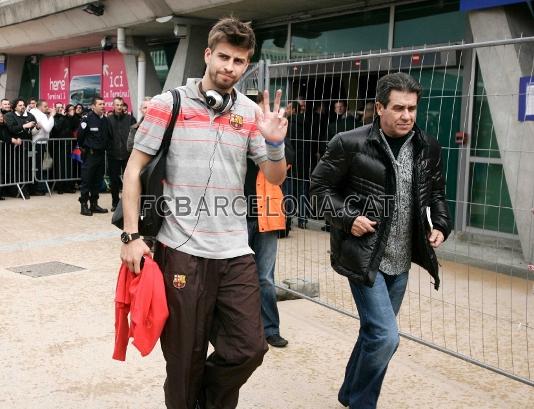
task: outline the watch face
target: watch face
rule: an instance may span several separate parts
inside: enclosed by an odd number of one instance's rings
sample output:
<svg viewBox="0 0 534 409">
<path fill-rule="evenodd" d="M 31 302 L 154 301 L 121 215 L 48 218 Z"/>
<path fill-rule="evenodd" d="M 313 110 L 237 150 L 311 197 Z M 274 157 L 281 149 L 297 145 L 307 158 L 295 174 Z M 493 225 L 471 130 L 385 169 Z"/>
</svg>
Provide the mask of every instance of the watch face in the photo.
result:
<svg viewBox="0 0 534 409">
<path fill-rule="evenodd" d="M 129 241 L 129 234 L 125 232 L 124 231 L 121 235 L 121 241 L 124 243 L 128 243 Z"/>
</svg>

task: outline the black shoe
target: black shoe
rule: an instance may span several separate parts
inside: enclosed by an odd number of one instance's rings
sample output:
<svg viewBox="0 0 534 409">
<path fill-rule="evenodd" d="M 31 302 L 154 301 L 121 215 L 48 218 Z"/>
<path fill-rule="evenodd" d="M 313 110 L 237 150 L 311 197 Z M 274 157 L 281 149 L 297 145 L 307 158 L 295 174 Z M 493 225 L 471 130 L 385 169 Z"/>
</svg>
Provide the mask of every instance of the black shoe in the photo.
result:
<svg viewBox="0 0 534 409">
<path fill-rule="evenodd" d="M 93 213 L 97 213 L 101 214 L 108 213 L 108 210 L 101 207 L 96 203 L 92 203 L 90 209 L 91 212 Z"/>
<path fill-rule="evenodd" d="M 38 191 L 36 191 L 32 193 L 32 195 L 37 196 L 45 196 L 46 194 L 46 192 Z"/>
<path fill-rule="evenodd" d="M 267 343 L 272 346 L 278 348 L 282 348 L 287 346 L 288 345 L 288 341 L 280 336 L 279 334 L 274 334 L 266 338 Z"/>
<path fill-rule="evenodd" d="M 0 201 L 3 201 L 7 199 L 3 196 L 0 196 Z"/>
<path fill-rule="evenodd" d="M 321 226 L 321 230 L 326 232 L 330 232 L 330 225 L 326 225 L 322 227 Z"/>
<path fill-rule="evenodd" d="M 65 192 L 62 190 L 57 190 L 56 193 L 60 195 L 61 195 Z"/>
<path fill-rule="evenodd" d="M 281 238 L 285 238 L 289 236 L 289 231 L 287 230 L 282 230 L 278 231 L 278 237 Z"/>
<path fill-rule="evenodd" d="M 117 206 L 116 205 L 112 205 L 111 210 L 111 212 L 114 212 L 116 210 Z"/>
<path fill-rule="evenodd" d="M 80 214 L 86 216 L 92 216 L 93 214 L 92 212 L 87 205 L 87 203 L 81 203 L 81 209 Z"/>
<path fill-rule="evenodd" d="M 298 227 L 302 229 L 307 229 L 307 221 L 299 221 L 298 223 Z"/>
<path fill-rule="evenodd" d="M 348 408 L 349 406 L 349 404 L 344 402 L 345 401 L 342 401 L 338 396 L 338 402 L 344 407 Z"/>
</svg>

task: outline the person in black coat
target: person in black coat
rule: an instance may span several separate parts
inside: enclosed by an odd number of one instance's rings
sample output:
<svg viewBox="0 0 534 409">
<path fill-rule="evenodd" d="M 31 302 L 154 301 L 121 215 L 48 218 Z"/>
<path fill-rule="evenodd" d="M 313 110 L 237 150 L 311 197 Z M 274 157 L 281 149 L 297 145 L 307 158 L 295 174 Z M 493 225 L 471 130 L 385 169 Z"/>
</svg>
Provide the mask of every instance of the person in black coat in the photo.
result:
<svg viewBox="0 0 534 409">
<path fill-rule="evenodd" d="M 115 211 L 120 198 L 119 193 L 122 188 L 122 181 L 121 177 L 126 167 L 130 153 L 127 148 L 129 135 L 131 128 L 136 122 L 134 118 L 123 109 L 124 101 L 120 96 L 113 99 L 113 112 L 108 117 L 111 133 L 111 148 L 108 153 L 107 157 L 108 161 L 108 174 L 110 178 L 111 185 L 112 205 L 112 211 Z"/>
<path fill-rule="evenodd" d="M 27 112 L 24 100 L 20 98 L 16 98 L 12 103 L 13 110 L 5 114 L 4 119 L 10 136 L 13 138 L 31 142 L 32 136 L 38 132 L 36 119 L 31 113 Z M 18 185 L 23 184 L 22 190 L 25 198 L 30 198 L 30 193 L 27 185 L 32 182 L 31 173 L 32 164 L 31 166 L 30 153 L 31 149 L 29 143 L 21 143 L 19 148 L 11 150 L 10 163 L 10 167 L 9 171 L 11 176 L 11 181 Z"/>
<path fill-rule="evenodd" d="M 307 113 L 303 111 L 300 104 L 296 102 L 292 104 L 293 113 L 290 117 L 288 123 L 288 133 L 291 144 L 294 149 L 295 155 L 294 163 L 290 170 L 292 182 L 292 193 L 297 200 L 298 214 L 298 227 L 306 229 L 310 210 L 309 189 L 310 183 L 309 181 L 311 172 L 315 166 L 317 159 L 317 154 L 318 140 L 314 135 L 317 131 L 317 126 L 318 122 L 314 120 L 318 115 Z"/>
<path fill-rule="evenodd" d="M 11 175 L 10 173 L 12 150 L 16 147 L 22 144 L 21 138 L 15 138 L 11 136 L 4 120 L 4 113 L 0 111 L 0 186 L 4 184 L 9 184 Z M 0 200 L 5 200 L 2 187 L 0 187 Z"/>
<path fill-rule="evenodd" d="M 373 124 L 336 135 L 328 145 L 327 150 L 311 177 L 311 195 L 316 197 L 318 206 L 327 209 L 325 216 L 330 223 L 331 263 L 335 271 L 347 277 L 361 319 L 359 336 L 346 368 L 345 378 L 338 395 L 341 404 L 356 408 L 375 408 L 388 364 L 399 343 L 399 337 L 396 319 L 408 282 L 408 273 L 412 262 L 420 265 L 431 274 L 436 291 L 439 286 L 438 263 L 434 250 L 447 238 L 451 229 L 451 221 L 445 196 L 442 169 L 441 148 L 436 140 L 419 129 L 415 123 L 417 107 L 422 91 L 420 84 L 412 77 L 404 73 L 395 73 L 384 76 L 378 81 L 376 99 L 377 117 Z"/>
<path fill-rule="evenodd" d="M 79 118 L 75 115 L 74 106 L 69 104 L 64 107 L 62 103 L 55 103 L 56 114 L 54 118 L 54 126 L 50 135 L 52 140 L 50 143 L 53 149 L 52 155 L 54 162 L 53 168 L 49 172 L 53 180 L 62 179 L 54 184 L 55 189 L 58 194 L 69 193 L 76 193 L 75 183 L 72 179 L 76 178 L 79 173 L 77 169 L 78 163 L 72 160 L 71 154 L 75 146 L 74 137 L 80 122 Z M 55 141 L 53 139 L 61 139 Z"/>
</svg>

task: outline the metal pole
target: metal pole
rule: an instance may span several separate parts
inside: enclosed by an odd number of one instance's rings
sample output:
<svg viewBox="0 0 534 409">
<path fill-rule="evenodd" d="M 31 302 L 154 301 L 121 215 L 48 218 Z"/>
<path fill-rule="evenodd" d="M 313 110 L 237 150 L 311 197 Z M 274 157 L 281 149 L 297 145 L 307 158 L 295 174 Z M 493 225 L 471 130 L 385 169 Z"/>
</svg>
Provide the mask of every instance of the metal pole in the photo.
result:
<svg viewBox="0 0 534 409">
<path fill-rule="evenodd" d="M 373 53 L 357 55 L 346 57 L 325 58 L 312 60 L 268 64 L 274 67 L 288 67 L 296 65 L 312 65 L 324 63 L 334 63 L 338 62 L 351 61 L 356 58 L 361 59 L 368 59 L 373 58 L 411 55 L 415 52 L 426 52 L 424 53 L 451 51 L 461 50 L 486 47 L 516 44 L 534 42 L 534 36 L 529 37 L 500 40 L 494 40 L 477 43 L 468 43 L 453 45 L 430 47 L 423 48 L 379 53 Z"/>
</svg>

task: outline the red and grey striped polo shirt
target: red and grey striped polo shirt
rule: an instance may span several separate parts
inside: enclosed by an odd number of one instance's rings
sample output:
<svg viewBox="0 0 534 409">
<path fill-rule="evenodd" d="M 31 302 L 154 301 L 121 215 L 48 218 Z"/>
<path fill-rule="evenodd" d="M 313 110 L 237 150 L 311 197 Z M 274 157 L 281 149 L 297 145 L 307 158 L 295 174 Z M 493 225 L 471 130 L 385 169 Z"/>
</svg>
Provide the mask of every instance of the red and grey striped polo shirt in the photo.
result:
<svg viewBox="0 0 534 409">
<path fill-rule="evenodd" d="M 208 108 L 198 88 L 199 80 L 189 79 L 186 85 L 178 88 L 181 95 L 181 108 L 173 133 L 168 155 L 164 193 L 172 215 L 165 218 L 157 239 L 166 245 L 195 256 L 218 259 L 230 258 L 253 253 L 248 244 L 246 213 L 247 209 L 243 189 L 247 166 L 246 161 L 248 156 L 257 164 L 267 160 L 265 142 L 255 123 L 256 104 L 239 92 L 232 108 L 224 114 L 216 114 Z M 167 92 L 152 98 L 144 120 L 136 133 L 134 148 L 151 155 L 156 154 L 161 144 L 163 135 L 171 116 L 172 106 L 172 95 Z"/>
</svg>

